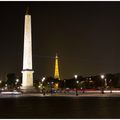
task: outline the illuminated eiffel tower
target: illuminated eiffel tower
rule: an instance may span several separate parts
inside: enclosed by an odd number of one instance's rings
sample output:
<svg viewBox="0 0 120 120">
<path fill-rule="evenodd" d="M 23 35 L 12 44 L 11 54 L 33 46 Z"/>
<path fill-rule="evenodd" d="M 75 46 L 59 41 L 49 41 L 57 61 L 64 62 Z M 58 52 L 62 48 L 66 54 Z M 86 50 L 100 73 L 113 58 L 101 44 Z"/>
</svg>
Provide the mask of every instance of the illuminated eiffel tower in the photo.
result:
<svg viewBox="0 0 120 120">
<path fill-rule="evenodd" d="M 57 54 L 56 53 L 55 62 L 55 69 L 54 74 L 54 78 L 60 80 L 59 71 L 58 58 Z"/>
</svg>

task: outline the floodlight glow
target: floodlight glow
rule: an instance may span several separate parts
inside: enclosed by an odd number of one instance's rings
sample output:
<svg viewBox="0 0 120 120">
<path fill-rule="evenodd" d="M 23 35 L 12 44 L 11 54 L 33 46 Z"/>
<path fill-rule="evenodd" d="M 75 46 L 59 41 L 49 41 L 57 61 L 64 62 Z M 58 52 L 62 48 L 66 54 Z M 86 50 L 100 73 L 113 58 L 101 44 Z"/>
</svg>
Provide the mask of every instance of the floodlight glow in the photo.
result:
<svg viewBox="0 0 120 120">
<path fill-rule="evenodd" d="M 80 81 L 76 81 L 77 85 L 79 82 Z"/>
<path fill-rule="evenodd" d="M 103 75 L 101 75 L 101 79 L 104 79 L 106 77 Z"/>
<path fill-rule="evenodd" d="M 16 82 L 19 82 L 19 79 L 16 79 Z"/>
<path fill-rule="evenodd" d="M 56 53 L 55 62 L 55 69 L 54 78 L 60 80 L 59 70 L 58 59 L 58 57 Z"/>
<path fill-rule="evenodd" d="M 45 81 L 45 77 L 43 77 L 42 80 L 43 83 Z"/>
<path fill-rule="evenodd" d="M 22 79 L 22 89 L 27 89 L 33 87 L 33 73 L 34 71 L 32 69 L 32 35 L 31 31 L 32 33 L 31 28 L 31 15 L 26 14 L 25 17 L 24 32 L 24 44 L 23 59 L 23 64 Z"/>
<path fill-rule="evenodd" d="M 74 75 L 75 79 L 77 79 L 78 75 Z"/>
</svg>

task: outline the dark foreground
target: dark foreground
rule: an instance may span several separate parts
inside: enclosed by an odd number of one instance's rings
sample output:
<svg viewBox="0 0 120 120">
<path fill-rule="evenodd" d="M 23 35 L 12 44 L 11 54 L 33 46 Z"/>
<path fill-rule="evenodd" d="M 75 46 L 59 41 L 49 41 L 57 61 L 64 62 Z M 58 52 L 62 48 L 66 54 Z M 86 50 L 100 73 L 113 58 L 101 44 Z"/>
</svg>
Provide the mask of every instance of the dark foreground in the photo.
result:
<svg viewBox="0 0 120 120">
<path fill-rule="evenodd" d="M 120 118 L 120 97 L 78 97 L 59 97 L 61 96 L 53 97 L 50 96 L 46 97 L 41 97 L 33 96 L 35 97 L 30 96 L 32 97 L 23 97 L 5 98 L 0 98 L 0 118 Z"/>
</svg>

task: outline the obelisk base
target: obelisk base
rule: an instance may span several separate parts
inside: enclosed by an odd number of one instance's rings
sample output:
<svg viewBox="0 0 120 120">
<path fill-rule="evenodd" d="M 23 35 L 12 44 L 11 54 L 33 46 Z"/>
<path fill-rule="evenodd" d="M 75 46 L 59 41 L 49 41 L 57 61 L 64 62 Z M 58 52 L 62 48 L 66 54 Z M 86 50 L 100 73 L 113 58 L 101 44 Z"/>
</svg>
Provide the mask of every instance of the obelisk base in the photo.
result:
<svg viewBox="0 0 120 120">
<path fill-rule="evenodd" d="M 22 73 L 23 77 L 22 75 L 23 80 L 22 78 L 22 84 L 21 91 L 24 93 L 31 93 L 36 92 L 36 90 L 33 86 L 33 72 L 35 71 L 31 70 L 30 70 L 26 69 L 28 70 L 23 70 Z"/>
<path fill-rule="evenodd" d="M 37 93 L 37 89 L 36 91 L 35 87 L 23 87 L 22 85 L 21 90 L 23 93 Z"/>
</svg>

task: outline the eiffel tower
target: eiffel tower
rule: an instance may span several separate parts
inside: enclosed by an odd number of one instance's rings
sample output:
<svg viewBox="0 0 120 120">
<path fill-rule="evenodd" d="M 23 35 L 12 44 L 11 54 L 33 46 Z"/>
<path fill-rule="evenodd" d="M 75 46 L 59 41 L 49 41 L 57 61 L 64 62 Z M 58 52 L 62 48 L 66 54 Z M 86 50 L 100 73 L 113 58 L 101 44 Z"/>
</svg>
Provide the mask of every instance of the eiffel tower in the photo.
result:
<svg viewBox="0 0 120 120">
<path fill-rule="evenodd" d="M 55 62 L 55 69 L 54 74 L 54 78 L 60 80 L 59 71 L 58 59 L 58 55 L 56 53 Z"/>
</svg>

